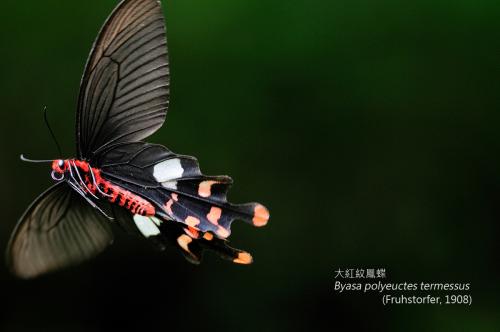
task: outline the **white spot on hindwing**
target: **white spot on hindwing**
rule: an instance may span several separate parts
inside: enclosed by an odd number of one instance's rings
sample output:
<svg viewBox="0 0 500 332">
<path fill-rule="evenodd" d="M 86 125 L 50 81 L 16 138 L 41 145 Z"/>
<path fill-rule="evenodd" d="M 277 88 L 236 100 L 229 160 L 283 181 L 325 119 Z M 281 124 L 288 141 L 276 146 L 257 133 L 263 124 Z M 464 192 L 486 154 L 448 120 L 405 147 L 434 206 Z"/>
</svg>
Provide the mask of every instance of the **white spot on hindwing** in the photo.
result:
<svg viewBox="0 0 500 332">
<path fill-rule="evenodd" d="M 153 175 L 158 182 L 162 183 L 177 179 L 182 177 L 184 170 L 181 164 L 181 160 L 177 158 L 173 159 L 166 160 L 155 165 L 153 171 Z"/>
<path fill-rule="evenodd" d="M 137 214 L 133 215 L 133 219 L 137 227 L 142 234 L 146 237 L 154 236 L 160 234 L 160 231 L 157 226 L 159 226 L 161 221 L 158 218 L 154 217 L 150 217 L 144 216 Z"/>
<path fill-rule="evenodd" d="M 162 186 L 168 189 L 175 190 L 177 190 L 177 181 L 165 181 L 167 182 L 162 182 Z"/>
<path fill-rule="evenodd" d="M 155 217 L 149 217 L 151 221 L 152 220 L 157 226 L 160 226 L 161 220 Z"/>
</svg>

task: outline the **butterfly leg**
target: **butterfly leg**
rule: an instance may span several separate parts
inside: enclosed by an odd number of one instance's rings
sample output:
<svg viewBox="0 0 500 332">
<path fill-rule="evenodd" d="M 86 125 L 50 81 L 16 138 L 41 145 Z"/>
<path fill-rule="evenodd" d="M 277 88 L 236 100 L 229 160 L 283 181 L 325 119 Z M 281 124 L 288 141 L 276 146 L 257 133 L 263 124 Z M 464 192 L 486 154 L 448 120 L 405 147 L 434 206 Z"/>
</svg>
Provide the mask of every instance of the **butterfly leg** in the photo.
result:
<svg viewBox="0 0 500 332">
<path fill-rule="evenodd" d="M 114 218 L 109 216 L 98 206 L 89 198 L 87 196 L 85 192 L 83 192 L 79 186 L 70 181 L 68 181 L 68 182 L 72 188 L 86 200 L 92 207 L 96 209 L 103 214 L 106 218 L 110 220 L 114 220 Z M 75 181 L 77 180 L 73 178 Z"/>
<path fill-rule="evenodd" d="M 85 184 L 76 166 L 73 161 L 73 166 L 71 163 L 69 169 L 71 178 L 75 181 L 74 185 L 79 187 L 84 193 L 88 193 L 96 199 L 98 200 L 99 198 L 88 189 Z M 75 171 L 79 178 L 80 182 L 78 185 L 78 182 L 73 173 L 72 168 L 75 167 Z"/>
<path fill-rule="evenodd" d="M 94 172 L 92 168 L 90 166 L 90 171 L 92 178 L 93 183 L 99 193 L 106 197 L 112 197 L 112 195 L 106 193 L 101 190 L 96 180 Z"/>
</svg>

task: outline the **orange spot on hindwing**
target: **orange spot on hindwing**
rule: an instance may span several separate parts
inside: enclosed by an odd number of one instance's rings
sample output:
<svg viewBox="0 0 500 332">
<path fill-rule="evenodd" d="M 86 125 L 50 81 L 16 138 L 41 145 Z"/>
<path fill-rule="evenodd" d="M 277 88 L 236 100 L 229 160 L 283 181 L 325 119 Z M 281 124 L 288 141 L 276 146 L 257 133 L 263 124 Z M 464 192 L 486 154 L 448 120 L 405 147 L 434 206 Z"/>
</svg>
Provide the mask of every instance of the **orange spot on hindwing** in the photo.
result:
<svg viewBox="0 0 500 332">
<path fill-rule="evenodd" d="M 239 264 L 246 264 L 244 265 L 251 264 L 253 261 L 253 259 L 251 255 L 247 252 L 240 252 L 237 257 L 237 258 L 234 259 L 233 262 Z"/>
<path fill-rule="evenodd" d="M 224 239 L 228 237 L 229 237 L 230 233 L 229 230 L 226 229 L 220 226 L 219 226 L 217 230 L 216 229 L 216 233 L 220 238 Z"/>
<path fill-rule="evenodd" d="M 268 221 L 270 216 L 268 211 L 263 205 L 259 204 L 257 204 L 254 209 L 254 216 L 252 220 L 254 225 L 258 227 L 261 227 L 266 225 Z"/>
<path fill-rule="evenodd" d="M 210 197 L 211 195 L 211 189 L 212 185 L 217 183 L 217 181 L 204 181 L 199 184 L 198 192 L 199 196 L 204 197 Z"/>
<path fill-rule="evenodd" d="M 208 233 L 204 233 L 203 238 L 208 241 L 211 241 L 213 238 L 214 237 L 212 233 L 206 232 Z"/>
<path fill-rule="evenodd" d="M 177 238 L 177 242 L 180 247 L 185 251 L 189 253 L 191 253 L 188 247 L 189 244 L 193 241 L 192 238 L 187 235 L 183 234 Z"/>
<path fill-rule="evenodd" d="M 172 207 L 173 201 L 171 198 L 165 205 L 165 209 L 170 216 L 174 215 L 173 214 Z"/>
<path fill-rule="evenodd" d="M 168 200 L 164 206 L 165 209 L 170 216 L 173 216 L 172 205 L 174 204 L 174 200 L 176 203 L 178 200 L 178 196 L 176 193 L 172 193 L 171 196 L 172 198 Z"/>
<path fill-rule="evenodd" d="M 207 215 L 207 219 L 213 224 L 218 226 L 218 222 L 221 217 L 222 213 L 222 209 L 214 206 L 215 207 L 212 207 L 210 211 Z"/>
<path fill-rule="evenodd" d="M 197 218 L 190 216 L 188 216 L 185 220 L 185 222 L 188 226 L 195 227 L 200 224 L 200 220 Z"/>
</svg>

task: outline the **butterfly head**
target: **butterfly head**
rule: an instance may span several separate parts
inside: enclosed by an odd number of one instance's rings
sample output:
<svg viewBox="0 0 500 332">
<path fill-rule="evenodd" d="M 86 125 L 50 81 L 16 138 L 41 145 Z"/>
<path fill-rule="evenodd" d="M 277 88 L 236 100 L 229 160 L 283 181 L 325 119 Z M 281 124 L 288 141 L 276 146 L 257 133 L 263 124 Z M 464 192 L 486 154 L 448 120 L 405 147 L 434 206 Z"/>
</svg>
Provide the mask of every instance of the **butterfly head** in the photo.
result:
<svg viewBox="0 0 500 332">
<path fill-rule="evenodd" d="M 69 160 L 57 159 L 52 162 L 52 174 L 51 174 L 53 179 L 59 181 L 63 179 L 64 179 L 65 172 L 69 169 Z"/>
</svg>

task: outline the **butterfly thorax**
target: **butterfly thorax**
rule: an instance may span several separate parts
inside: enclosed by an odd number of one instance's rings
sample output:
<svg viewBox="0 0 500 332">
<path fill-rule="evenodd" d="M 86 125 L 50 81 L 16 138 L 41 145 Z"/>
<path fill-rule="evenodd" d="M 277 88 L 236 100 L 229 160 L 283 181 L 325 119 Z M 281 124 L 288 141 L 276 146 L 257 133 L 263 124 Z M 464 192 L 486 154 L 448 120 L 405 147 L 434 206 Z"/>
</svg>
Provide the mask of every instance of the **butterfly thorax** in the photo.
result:
<svg viewBox="0 0 500 332">
<path fill-rule="evenodd" d="M 153 205 L 141 197 L 103 178 L 99 169 L 92 167 L 88 162 L 75 159 L 69 159 L 63 160 L 59 159 L 52 162 L 52 179 L 59 181 L 66 180 L 73 189 L 86 198 L 105 199 L 114 204 L 117 204 L 129 210 L 134 214 L 138 214 L 146 216 L 155 216 L 155 209 Z"/>
</svg>

